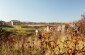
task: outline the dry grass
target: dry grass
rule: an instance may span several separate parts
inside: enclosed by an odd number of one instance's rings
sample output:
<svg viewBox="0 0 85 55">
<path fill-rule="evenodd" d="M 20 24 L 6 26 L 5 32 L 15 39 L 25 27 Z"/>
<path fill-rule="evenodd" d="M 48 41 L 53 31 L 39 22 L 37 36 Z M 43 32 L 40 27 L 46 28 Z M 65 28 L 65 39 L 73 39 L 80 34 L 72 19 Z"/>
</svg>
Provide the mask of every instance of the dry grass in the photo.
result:
<svg viewBox="0 0 85 55">
<path fill-rule="evenodd" d="M 56 32 L 57 31 L 54 32 L 50 31 L 52 32 L 47 32 L 43 31 L 41 32 L 36 36 L 37 35 L 27 36 L 26 34 L 20 33 L 18 33 L 12 32 L 7 38 L 4 32 L 1 34 L 0 41 L 0 55 L 85 55 L 85 37 L 83 36 L 73 36 L 70 34 L 63 33 L 63 34 Z"/>
</svg>

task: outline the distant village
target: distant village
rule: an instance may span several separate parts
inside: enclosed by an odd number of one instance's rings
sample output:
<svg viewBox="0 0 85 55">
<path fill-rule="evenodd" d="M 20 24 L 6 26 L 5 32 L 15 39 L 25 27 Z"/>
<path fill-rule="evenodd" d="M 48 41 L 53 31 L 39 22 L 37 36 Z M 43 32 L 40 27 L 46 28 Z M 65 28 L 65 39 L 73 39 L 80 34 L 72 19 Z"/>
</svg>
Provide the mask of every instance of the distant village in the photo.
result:
<svg viewBox="0 0 85 55">
<path fill-rule="evenodd" d="M 17 20 L 12 20 L 8 22 L 2 21 L 0 21 L 0 26 L 10 26 L 19 25 L 21 22 Z"/>
<path fill-rule="evenodd" d="M 17 20 L 12 20 L 8 22 L 2 21 L 0 21 L 0 26 L 5 26 L 3 25 L 10 26 L 18 25 L 25 24 L 35 24 L 33 25 L 40 24 L 48 24 L 44 22 L 24 22 Z M 52 24 L 52 23 L 51 22 L 51 24 Z M 54 23 L 53 22 L 53 24 L 54 24 Z"/>
<path fill-rule="evenodd" d="M 46 26 L 52 27 L 56 27 L 54 26 L 61 24 L 59 23 L 54 23 L 56 22 L 52 23 L 40 22 L 24 22 L 17 20 L 12 20 L 8 22 L 2 21 L 0 21 L 0 26 L 8 26 L 13 27 L 17 25 L 22 25 L 23 27 L 24 28 L 35 27 L 33 26 L 38 27 L 48 27 Z M 62 24 L 63 24 L 63 23 L 62 22 Z"/>
</svg>

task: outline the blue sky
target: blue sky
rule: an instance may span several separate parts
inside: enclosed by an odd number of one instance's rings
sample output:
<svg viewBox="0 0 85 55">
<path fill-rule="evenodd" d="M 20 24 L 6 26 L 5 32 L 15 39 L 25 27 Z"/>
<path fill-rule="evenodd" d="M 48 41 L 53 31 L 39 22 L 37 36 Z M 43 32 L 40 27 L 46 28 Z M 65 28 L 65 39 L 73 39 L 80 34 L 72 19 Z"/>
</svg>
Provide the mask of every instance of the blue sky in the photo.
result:
<svg viewBox="0 0 85 55">
<path fill-rule="evenodd" d="M 77 20 L 81 19 L 80 18 L 82 13 L 85 12 L 85 0 L 0 0 L 0 20 L 8 21 L 13 20 L 27 21 L 40 22 L 67 22 Z"/>
</svg>

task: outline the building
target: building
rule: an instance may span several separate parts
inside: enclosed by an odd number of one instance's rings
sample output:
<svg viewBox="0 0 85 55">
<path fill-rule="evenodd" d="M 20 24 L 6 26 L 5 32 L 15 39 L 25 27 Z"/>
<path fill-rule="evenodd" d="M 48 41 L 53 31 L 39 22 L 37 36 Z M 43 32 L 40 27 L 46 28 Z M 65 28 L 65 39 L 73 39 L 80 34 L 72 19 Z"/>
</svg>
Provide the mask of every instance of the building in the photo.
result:
<svg viewBox="0 0 85 55">
<path fill-rule="evenodd" d="M 6 24 L 6 26 L 14 26 L 12 21 L 8 21 L 10 22 L 5 22 Z"/>
<path fill-rule="evenodd" d="M 16 20 L 12 20 L 10 21 L 12 25 L 20 25 L 22 23 L 20 21 Z"/>
<path fill-rule="evenodd" d="M 5 24 L 5 22 L 4 21 L 0 21 L 0 26 L 6 25 Z"/>
</svg>

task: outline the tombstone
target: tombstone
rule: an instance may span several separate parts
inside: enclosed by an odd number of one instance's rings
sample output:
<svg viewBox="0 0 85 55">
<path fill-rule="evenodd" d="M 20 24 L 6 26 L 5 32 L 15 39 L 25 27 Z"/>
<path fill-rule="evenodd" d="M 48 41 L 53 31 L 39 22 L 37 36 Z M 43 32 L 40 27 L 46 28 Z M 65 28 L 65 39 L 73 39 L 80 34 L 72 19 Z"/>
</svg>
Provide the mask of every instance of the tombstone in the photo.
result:
<svg viewBox="0 0 85 55">
<path fill-rule="evenodd" d="M 78 26 L 76 24 L 72 24 L 71 27 L 72 27 L 74 31 L 78 31 Z"/>
<path fill-rule="evenodd" d="M 37 36 L 38 34 L 38 30 L 36 28 L 35 32 Z"/>
<path fill-rule="evenodd" d="M 50 27 L 48 25 L 46 28 L 47 33 L 48 32 L 50 31 Z"/>
<path fill-rule="evenodd" d="M 64 33 L 65 29 L 65 25 L 62 25 L 61 30 L 62 33 Z"/>
<path fill-rule="evenodd" d="M 61 32 L 61 26 L 60 24 L 57 28 L 57 31 L 60 32 Z"/>
<path fill-rule="evenodd" d="M 79 28 L 76 24 L 73 24 L 72 28 L 73 30 L 73 36 L 78 34 Z"/>
<path fill-rule="evenodd" d="M 73 28 L 73 24 L 69 24 L 71 28 L 72 26 Z"/>
<path fill-rule="evenodd" d="M 72 28 L 76 25 L 73 23 L 69 25 L 71 26 L 69 27 L 73 27 Z"/>
<path fill-rule="evenodd" d="M 47 32 L 51 31 L 50 30 L 50 27 L 48 26 L 43 29 Z"/>
<path fill-rule="evenodd" d="M 75 26 L 74 29 L 76 31 L 78 31 L 78 26 Z"/>
</svg>

